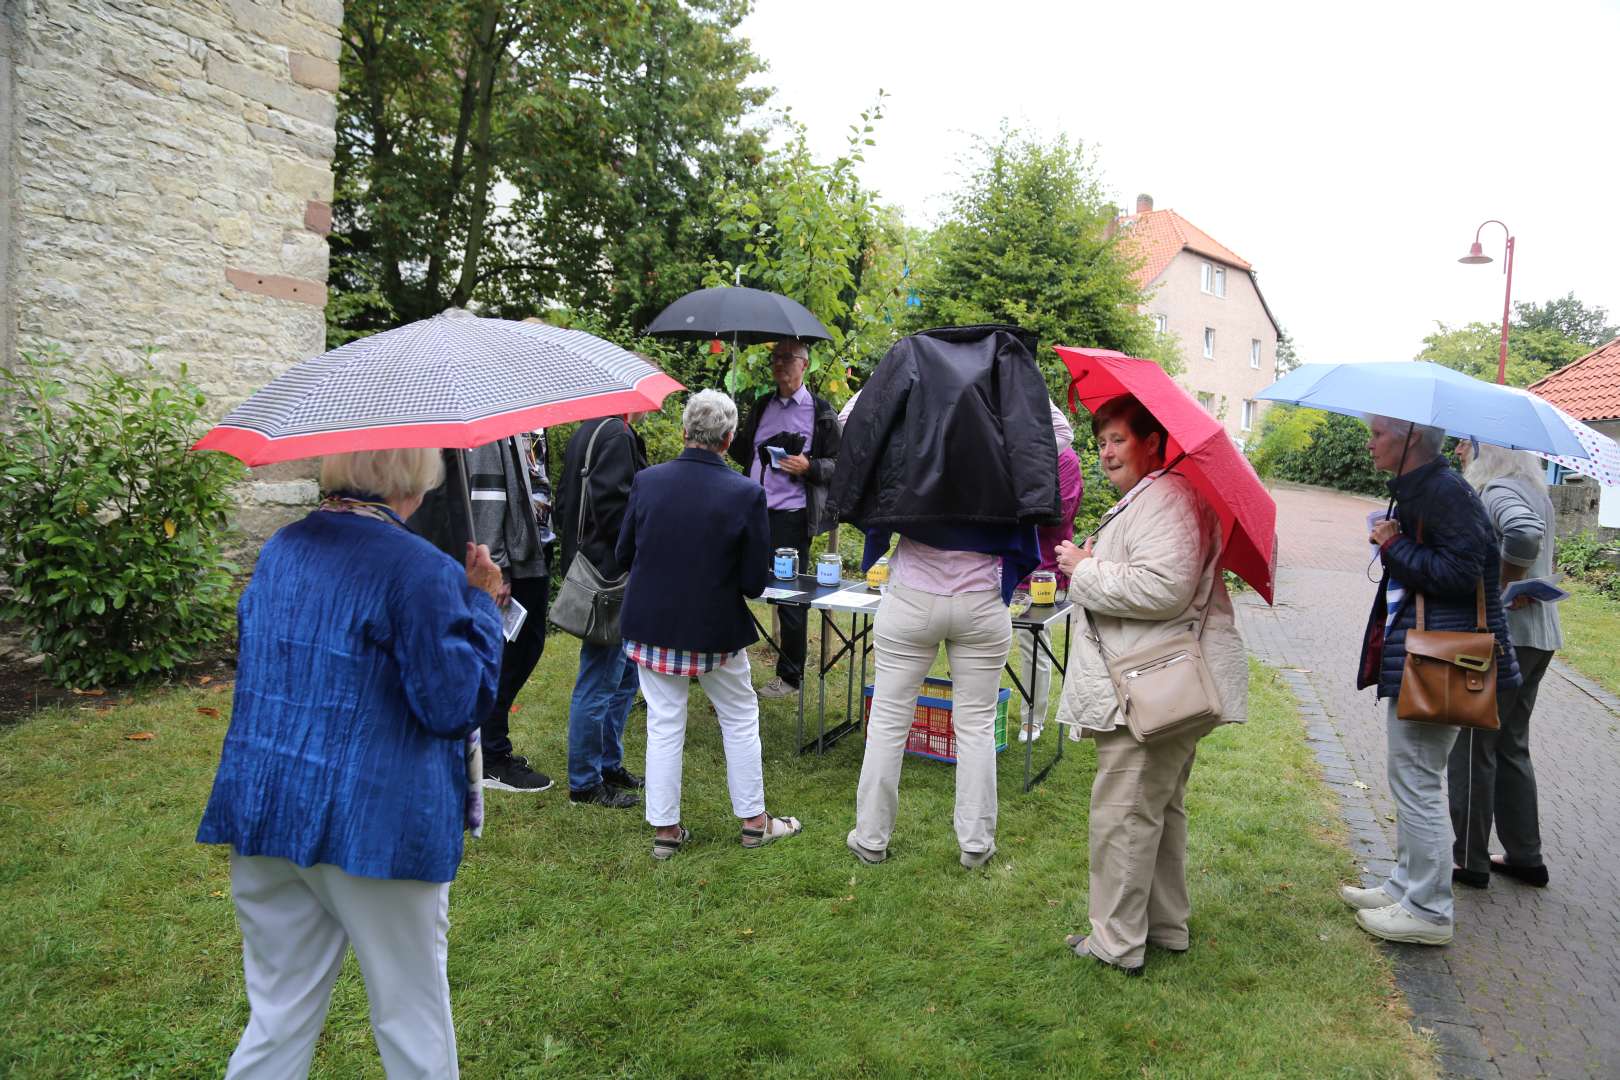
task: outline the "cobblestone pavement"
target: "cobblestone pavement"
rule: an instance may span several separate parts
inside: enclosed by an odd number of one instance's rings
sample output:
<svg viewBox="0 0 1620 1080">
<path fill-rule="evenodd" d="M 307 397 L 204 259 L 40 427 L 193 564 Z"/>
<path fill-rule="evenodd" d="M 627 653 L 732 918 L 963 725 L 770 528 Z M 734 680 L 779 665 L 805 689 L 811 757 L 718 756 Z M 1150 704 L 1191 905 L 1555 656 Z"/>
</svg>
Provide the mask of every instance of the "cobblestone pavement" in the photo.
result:
<svg viewBox="0 0 1620 1080">
<path fill-rule="evenodd" d="M 1486 890 L 1456 887 L 1456 935 L 1450 947 L 1389 946 L 1396 958 L 1397 980 L 1416 1014 L 1415 1026 L 1434 1031 L 1447 1074 L 1471 1077 L 1620 1077 L 1620 799 L 1620 702 L 1557 660 L 1541 687 L 1532 727 L 1532 752 L 1538 780 L 1544 853 L 1552 876 L 1549 888 L 1534 889 L 1498 876 Z M 1393 808 L 1385 775 L 1384 713 L 1369 690 L 1354 690 L 1356 658 L 1375 587 L 1365 526 L 1366 514 L 1384 503 L 1328 491 L 1280 486 L 1276 490 L 1280 542 L 1277 605 L 1268 608 L 1253 592 L 1238 596 L 1239 621 L 1250 650 L 1280 668 L 1296 695 L 1325 778 L 1339 793 L 1352 844 L 1371 884 L 1389 867 L 1394 839 Z"/>
</svg>

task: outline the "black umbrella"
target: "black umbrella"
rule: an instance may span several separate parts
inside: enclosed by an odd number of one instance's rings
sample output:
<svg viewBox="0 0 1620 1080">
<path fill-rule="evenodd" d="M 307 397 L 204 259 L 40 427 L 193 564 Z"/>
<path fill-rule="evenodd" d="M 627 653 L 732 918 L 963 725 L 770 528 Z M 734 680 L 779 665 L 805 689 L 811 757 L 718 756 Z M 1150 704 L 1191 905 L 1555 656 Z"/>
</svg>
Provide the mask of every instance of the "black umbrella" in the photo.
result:
<svg viewBox="0 0 1620 1080">
<path fill-rule="evenodd" d="M 687 294 L 666 307 L 647 328 L 646 335 L 687 340 L 729 338 L 736 344 L 755 344 L 788 338 L 830 340 L 830 335 L 822 323 L 804 306 L 782 295 L 746 287 L 735 286 L 702 289 Z"/>
</svg>

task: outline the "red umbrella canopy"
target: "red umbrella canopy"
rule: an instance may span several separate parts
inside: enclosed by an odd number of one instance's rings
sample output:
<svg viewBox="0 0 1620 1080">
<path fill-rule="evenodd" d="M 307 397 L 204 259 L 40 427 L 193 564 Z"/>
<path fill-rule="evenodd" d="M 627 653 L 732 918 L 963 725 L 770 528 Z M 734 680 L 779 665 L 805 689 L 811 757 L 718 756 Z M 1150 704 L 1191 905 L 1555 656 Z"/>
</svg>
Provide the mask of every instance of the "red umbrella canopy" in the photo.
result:
<svg viewBox="0 0 1620 1080">
<path fill-rule="evenodd" d="M 1071 373 L 1070 406 L 1083 405 L 1092 412 L 1113 398 L 1132 394 L 1167 429 L 1166 461 L 1186 455 L 1177 469 L 1189 478 L 1220 516 L 1224 533 L 1223 569 L 1234 571 L 1269 603 L 1273 600 L 1276 555 L 1276 504 L 1245 457 L 1239 452 L 1221 425 L 1155 363 L 1110 350 L 1054 347 Z"/>
</svg>

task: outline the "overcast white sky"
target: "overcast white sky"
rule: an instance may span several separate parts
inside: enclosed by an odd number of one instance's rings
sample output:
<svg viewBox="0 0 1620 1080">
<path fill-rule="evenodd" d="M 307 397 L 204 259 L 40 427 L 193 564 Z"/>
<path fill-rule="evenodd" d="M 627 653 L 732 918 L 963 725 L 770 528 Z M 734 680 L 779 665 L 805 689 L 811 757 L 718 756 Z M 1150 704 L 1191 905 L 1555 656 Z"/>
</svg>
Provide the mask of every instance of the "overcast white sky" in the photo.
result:
<svg viewBox="0 0 1620 1080">
<path fill-rule="evenodd" d="M 1003 117 L 1043 138 L 1065 133 L 1094 149 L 1117 205 L 1129 208 L 1140 191 L 1180 213 L 1254 264 L 1268 301 L 1308 362 L 1411 359 L 1435 322 L 1497 321 L 1501 318 L 1503 233 L 1493 225 L 1481 239 L 1498 262 L 1483 267 L 1457 264 L 1482 220 L 1502 218 L 1517 237 L 1513 298 L 1543 301 L 1572 291 L 1620 321 L 1620 103 L 1620 0 L 1326 4 L 1167 0 L 1156 5 L 885 0 L 761 0 L 740 30 L 773 68 L 764 80 L 808 127 L 818 156 L 842 153 L 847 127 L 882 87 L 892 96 L 862 176 L 918 225 L 936 221 L 957 178 L 957 157 L 973 134 L 992 134 Z"/>
</svg>

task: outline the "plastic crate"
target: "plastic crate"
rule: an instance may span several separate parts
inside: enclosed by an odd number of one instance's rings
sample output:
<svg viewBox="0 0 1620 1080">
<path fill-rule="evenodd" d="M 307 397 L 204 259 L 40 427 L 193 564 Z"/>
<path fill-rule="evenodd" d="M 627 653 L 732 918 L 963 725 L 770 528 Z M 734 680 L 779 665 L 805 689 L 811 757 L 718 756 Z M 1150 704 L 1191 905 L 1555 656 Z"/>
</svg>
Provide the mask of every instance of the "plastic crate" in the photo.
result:
<svg viewBox="0 0 1620 1080">
<path fill-rule="evenodd" d="M 922 689 L 916 701 L 915 716 L 906 744 L 906 752 L 938 761 L 953 764 L 957 761 L 954 730 L 951 722 L 953 703 L 951 680 L 929 677 L 924 679 Z M 1004 687 L 999 689 L 994 726 L 995 749 L 999 753 L 1007 748 L 1007 714 L 1011 691 Z M 864 718 L 869 722 L 875 686 L 868 684 L 863 689 Z"/>
</svg>

